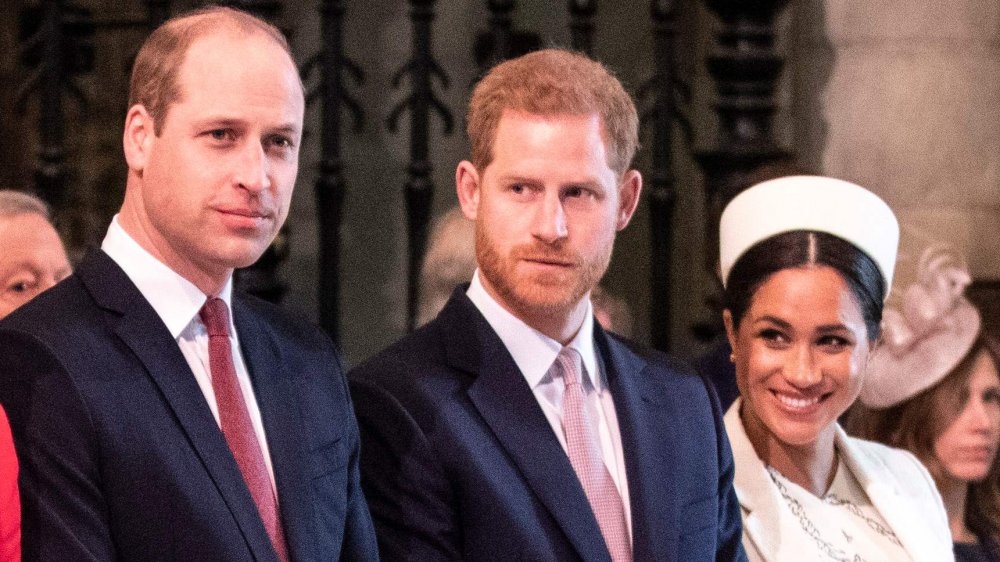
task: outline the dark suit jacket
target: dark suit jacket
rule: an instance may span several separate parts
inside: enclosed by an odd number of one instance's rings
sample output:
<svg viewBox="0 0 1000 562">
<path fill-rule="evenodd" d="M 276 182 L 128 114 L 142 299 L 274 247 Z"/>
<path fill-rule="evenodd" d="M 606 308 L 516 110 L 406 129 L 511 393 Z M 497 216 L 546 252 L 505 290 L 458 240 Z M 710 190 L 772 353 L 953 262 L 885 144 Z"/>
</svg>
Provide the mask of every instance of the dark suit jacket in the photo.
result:
<svg viewBox="0 0 1000 562">
<path fill-rule="evenodd" d="M 24 560 L 65 561 L 105 560 L 274 561 L 276 556 L 234 458 L 181 351 L 158 316 L 121 269 L 103 251 L 89 255 L 76 274 L 0 322 L 0 403 L 7 409 L 21 463 Z M 369 514 L 359 486 L 357 427 L 337 355 L 329 341 L 316 330 L 262 301 L 233 293 L 233 315 L 267 435 L 290 556 L 294 561 L 375 559 L 377 549 Z"/>
<path fill-rule="evenodd" d="M 362 483 L 372 511 L 382 557 L 387 560 L 610 561 L 599 527 L 568 459 L 516 364 L 494 331 L 460 288 L 435 320 L 351 372 L 351 387 L 363 439 Z M 631 504 L 635 561 L 743 560 L 739 506 L 732 486 L 733 463 L 718 404 L 704 380 L 659 352 L 641 355 L 619 340 L 595 327 L 596 346 L 603 359 L 620 426 Z"/>
</svg>

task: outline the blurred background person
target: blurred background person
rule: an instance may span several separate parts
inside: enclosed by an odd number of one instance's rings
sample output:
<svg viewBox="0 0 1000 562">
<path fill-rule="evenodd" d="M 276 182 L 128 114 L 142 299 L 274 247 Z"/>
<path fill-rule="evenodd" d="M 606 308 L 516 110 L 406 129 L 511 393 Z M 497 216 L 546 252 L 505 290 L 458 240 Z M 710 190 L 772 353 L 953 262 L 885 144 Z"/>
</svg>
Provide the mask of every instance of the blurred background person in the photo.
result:
<svg viewBox="0 0 1000 562">
<path fill-rule="evenodd" d="M 417 320 L 417 325 L 423 325 L 435 318 L 448 300 L 456 287 L 469 282 L 476 268 L 474 244 L 474 222 L 465 217 L 460 207 L 456 205 L 437 218 L 432 228 L 420 274 L 419 295 L 419 306 Z"/>
<path fill-rule="evenodd" d="M 920 257 L 917 280 L 904 290 L 897 306 L 887 308 L 883 324 L 883 342 L 875 352 L 860 397 L 862 405 L 851 410 L 847 427 L 852 434 L 910 450 L 929 468 L 947 508 L 957 561 L 1000 561 L 1000 466 L 997 461 L 997 448 L 1000 441 L 1000 344 L 982 331 L 979 311 L 964 297 L 964 288 L 972 281 L 963 258 L 947 247 L 931 246 Z"/>
<path fill-rule="evenodd" d="M 0 190 L 0 318 L 4 317 L 42 292 L 65 278 L 72 272 L 62 241 L 50 221 L 50 214 L 46 203 L 32 195 L 14 190 Z"/>
<path fill-rule="evenodd" d="M 630 308 L 624 299 L 618 297 L 607 290 L 604 286 L 598 285 L 591 291 L 591 299 L 595 317 L 602 328 L 627 338 L 633 338 L 633 317 Z"/>
<path fill-rule="evenodd" d="M 69 275 L 71 268 L 62 242 L 51 222 L 49 209 L 43 201 L 33 195 L 13 190 L 0 190 L 0 279 L 0 318 L 4 317 Z M 20 561 L 20 507 L 17 483 L 18 465 L 6 415 L 0 406 L 0 562 Z"/>
<path fill-rule="evenodd" d="M 434 319 L 454 292 L 455 288 L 469 283 L 477 267 L 475 259 L 475 223 L 465 217 L 457 204 L 435 220 L 429 238 L 420 276 L 417 325 L 421 326 Z M 627 302 L 609 292 L 600 285 L 590 293 L 595 317 L 602 328 L 628 338 L 633 336 L 633 317 Z"/>
<path fill-rule="evenodd" d="M 858 397 L 870 351 L 879 336 L 884 300 L 891 283 L 899 236 L 898 222 L 884 201 L 856 184 L 815 176 L 792 176 L 757 184 L 734 198 L 722 214 L 720 230 L 720 263 L 725 292 L 723 319 L 730 342 L 740 396 L 724 417 L 735 460 L 735 487 L 741 505 L 744 525 L 743 543 L 751 560 L 906 560 L 939 562 L 953 559 L 945 509 L 928 472 L 911 453 L 848 437 L 836 421 Z"/>
</svg>

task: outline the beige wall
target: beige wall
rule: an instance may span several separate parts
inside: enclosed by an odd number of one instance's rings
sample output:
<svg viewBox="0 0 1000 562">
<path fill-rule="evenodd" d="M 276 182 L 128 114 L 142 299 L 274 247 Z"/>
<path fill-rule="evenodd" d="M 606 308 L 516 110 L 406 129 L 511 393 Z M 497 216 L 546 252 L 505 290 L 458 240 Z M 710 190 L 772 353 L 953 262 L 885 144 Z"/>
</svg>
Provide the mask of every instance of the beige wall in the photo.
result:
<svg viewBox="0 0 1000 562">
<path fill-rule="evenodd" d="M 912 259 L 930 241 L 949 242 L 968 254 L 973 275 L 979 279 L 1000 279 L 1000 40 L 1000 3 L 995 0 L 829 0 L 810 3 L 802 10 L 796 84 L 802 105 L 798 109 L 799 125 L 808 146 L 808 157 L 819 163 L 824 173 L 855 181 L 874 190 L 886 199 L 900 217 L 903 228 L 902 260 Z"/>
</svg>

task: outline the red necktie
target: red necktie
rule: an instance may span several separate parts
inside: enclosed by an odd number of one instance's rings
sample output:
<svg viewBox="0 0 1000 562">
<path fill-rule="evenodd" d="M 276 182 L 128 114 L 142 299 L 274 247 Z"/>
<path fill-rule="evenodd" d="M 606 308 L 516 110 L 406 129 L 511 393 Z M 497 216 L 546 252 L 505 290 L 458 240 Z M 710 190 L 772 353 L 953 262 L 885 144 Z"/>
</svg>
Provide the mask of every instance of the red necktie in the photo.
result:
<svg viewBox="0 0 1000 562">
<path fill-rule="evenodd" d="M 563 424 L 570 461 L 578 477 L 597 520 L 613 562 L 631 562 L 632 554 L 621 497 L 603 460 L 596 425 L 590 420 L 586 409 L 581 381 L 580 357 L 578 351 L 565 346 L 556 358 L 556 376 L 561 376 L 565 386 L 563 402 Z"/>
<path fill-rule="evenodd" d="M 217 402 L 221 428 L 248 487 L 279 560 L 288 562 L 288 555 L 275 496 L 259 442 L 250 419 L 245 400 L 234 369 L 229 332 L 229 314 L 225 300 L 209 297 L 199 314 L 209 334 L 209 353 L 212 384 Z"/>
</svg>

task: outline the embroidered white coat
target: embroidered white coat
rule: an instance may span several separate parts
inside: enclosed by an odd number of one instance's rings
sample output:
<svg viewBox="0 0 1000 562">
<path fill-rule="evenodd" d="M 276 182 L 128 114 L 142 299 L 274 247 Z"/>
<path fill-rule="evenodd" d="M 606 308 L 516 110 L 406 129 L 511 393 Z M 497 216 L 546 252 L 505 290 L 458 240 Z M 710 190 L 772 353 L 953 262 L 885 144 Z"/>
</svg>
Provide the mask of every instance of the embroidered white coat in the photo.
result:
<svg viewBox="0 0 1000 562">
<path fill-rule="evenodd" d="M 835 445 L 844 462 L 914 562 L 954 562 L 953 548 L 946 512 L 931 476 L 922 464 L 908 452 L 848 436 L 837 424 Z M 743 543 L 751 562 L 798 562 L 806 559 L 800 541 L 783 540 L 779 533 L 778 517 L 791 517 L 779 493 L 745 433 L 739 414 L 741 402 L 739 398 L 730 408 L 724 419 L 735 462 L 735 489 L 741 505 L 743 524 Z"/>
</svg>

